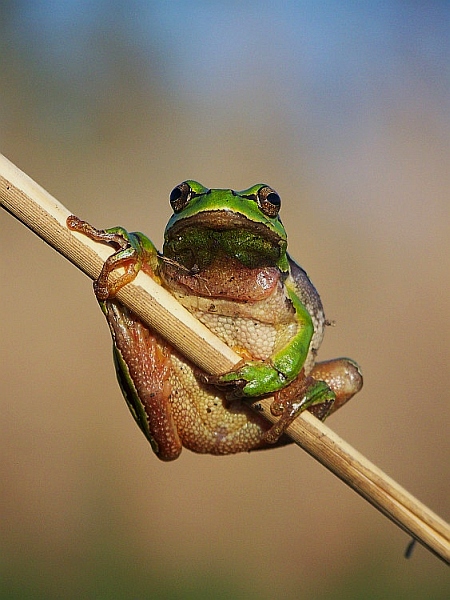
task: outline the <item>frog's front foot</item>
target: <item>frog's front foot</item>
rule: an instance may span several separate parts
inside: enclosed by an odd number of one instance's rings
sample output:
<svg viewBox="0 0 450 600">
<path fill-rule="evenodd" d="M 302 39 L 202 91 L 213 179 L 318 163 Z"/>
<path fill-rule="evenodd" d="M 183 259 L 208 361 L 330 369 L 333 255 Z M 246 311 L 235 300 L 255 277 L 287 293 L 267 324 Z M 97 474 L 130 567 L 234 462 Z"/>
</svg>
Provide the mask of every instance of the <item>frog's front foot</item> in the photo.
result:
<svg viewBox="0 0 450 600">
<path fill-rule="evenodd" d="M 71 214 L 67 220 L 68 228 L 83 234 L 92 240 L 113 246 L 117 250 L 108 257 L 104 263 L 98 279 L 94 283 L 94 289 L 97 299 L 101 301 L 114 298 L 119 290 L 128 283 L 133 281 L 146 260 L 150 263 L 150 257 L 156 257 L 157 253 L 150 241 L 139 233 L 128 233 L 123 227 L 117 227 L 105 230 L 96 229 L 92 225 Z M 124 272 L 112 280 L 111 275 L 119 268 L 123 268 Z"/>
<path fill-rule="evenodd" d="M 207 382 L 216 386 L 225 391 L 226 398 L 231 400 L 239 398 L 253 398 L 270 394 L 287 386 L 289 380 L 287 375 L 283 373 L 270 363 L 262 361 L 247 361 L 243 359 L 233 370 L 222 375 L 216 376 L 206 376 Z"/>
<path fill-rule="evenodd" d="M 198 379 L 203 383 L 218 388 L 224 395 L 227 405 L 238 399 L 244 398 L 244 388 L 247 384 L 247 381 L 243 379 L 235 379 L 227 381 L 225 380 L 223 375 L 214 375 L 208 374 L 203 371 L 198 370 L 196 374 Z"/>
</svg>

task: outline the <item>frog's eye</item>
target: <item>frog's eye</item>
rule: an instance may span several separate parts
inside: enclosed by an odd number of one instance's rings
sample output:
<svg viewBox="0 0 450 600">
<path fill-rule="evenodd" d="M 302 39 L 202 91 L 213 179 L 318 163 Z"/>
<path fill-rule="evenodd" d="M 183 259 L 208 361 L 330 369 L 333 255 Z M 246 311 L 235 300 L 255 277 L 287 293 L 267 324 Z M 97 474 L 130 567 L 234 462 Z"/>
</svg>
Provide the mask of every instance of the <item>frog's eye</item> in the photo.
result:
<svg viewBox="0 0 450 600">
<path fill-rule="evenodd" d="M 273 217 L 277 216 L 281 207 L 281 199 L 277 192 L 268 186 L 264 186 L 259 189 L 257 193 L 257 203 L 259 207 L 264 214 L 269 217 Z"/>
<path fill-rule="evenodd" d="M 190 186 L 187 182 L 184 182 L 179 185 L 173 189 L 170 195 L 170 203 L 174 213 L 178 213 L 186 207 L 190 200 L 195 194 Z"/>
</svg>

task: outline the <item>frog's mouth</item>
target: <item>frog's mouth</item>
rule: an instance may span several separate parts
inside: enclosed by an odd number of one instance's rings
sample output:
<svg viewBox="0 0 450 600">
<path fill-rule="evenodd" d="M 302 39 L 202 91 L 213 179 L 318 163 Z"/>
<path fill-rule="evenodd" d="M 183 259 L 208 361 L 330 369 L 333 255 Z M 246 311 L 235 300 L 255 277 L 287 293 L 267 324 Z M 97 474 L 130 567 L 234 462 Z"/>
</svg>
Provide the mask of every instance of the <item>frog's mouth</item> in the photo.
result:
<svg viewBox="0 0 450 600">
<path fill-rule="evenodd" d="M 219 297 L 245 301 L 254 301 L 267 297 L 272 291 L 282 275 L 277 265 L 286 250 L 286 240 L 263 224 L 249 220 L 244 215 L 230 211 L 221 210 L 203 212 L 177 222 L 165 233 L 163 275 L 171 289 L 181 288 L 192 294 L 210 297 Z"/>
</svg>

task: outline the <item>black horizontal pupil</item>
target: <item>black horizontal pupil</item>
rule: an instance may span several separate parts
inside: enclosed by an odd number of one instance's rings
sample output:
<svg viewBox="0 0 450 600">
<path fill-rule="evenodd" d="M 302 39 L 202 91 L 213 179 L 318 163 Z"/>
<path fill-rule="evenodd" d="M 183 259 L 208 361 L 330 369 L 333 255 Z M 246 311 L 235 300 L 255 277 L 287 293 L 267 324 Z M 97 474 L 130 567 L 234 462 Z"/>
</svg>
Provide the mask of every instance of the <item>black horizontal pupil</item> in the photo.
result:
<svg viewBox="0 0 450 600">
<path fill-rule="evenodd" d="M 182 190 L 178 187 L 177 187 L 173 189 L 170 195 L 170 202 L 174 202 L 179 199 L 182 194 Z"/>
<path fill-rule="evenodd" d="M 267 201 L 275 206 L 279 206 L 281 205 L 281 201 L 280 197 L 277 193 L 273 192 L 270 192 L 266 198 L 266 202 Z"/>
</svg>

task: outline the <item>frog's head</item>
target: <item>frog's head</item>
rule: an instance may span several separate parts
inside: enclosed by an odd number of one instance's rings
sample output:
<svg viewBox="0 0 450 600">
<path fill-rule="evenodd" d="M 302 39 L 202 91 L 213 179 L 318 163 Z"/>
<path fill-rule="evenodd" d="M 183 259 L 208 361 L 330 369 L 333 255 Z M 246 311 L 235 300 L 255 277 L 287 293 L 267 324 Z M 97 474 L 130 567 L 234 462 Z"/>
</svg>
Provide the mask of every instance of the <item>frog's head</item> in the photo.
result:
<svg viewBox="0 0 450 600">
<path fill-rule="evenodd" d="M 186 270 L 201 272 L 217 259 L 222 265 L 226 259 L 232 259 L 247 268 L 276 267 L 283 273 L 287 273 L 289 268 L 286 254 L 287 238 L 285 230 L 278 215 L 281 203 L 279 195 L 271 188 L 264 184 L 258 184 L 240 192 L 228 189 L 209 189 L 194 181 L 188 180 L 175 187 L 170 196 L 170 202 L 174 212 L 166 227 L 164 241 L 164 256 L 183 266 Z"/>
</svg>

